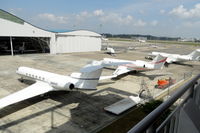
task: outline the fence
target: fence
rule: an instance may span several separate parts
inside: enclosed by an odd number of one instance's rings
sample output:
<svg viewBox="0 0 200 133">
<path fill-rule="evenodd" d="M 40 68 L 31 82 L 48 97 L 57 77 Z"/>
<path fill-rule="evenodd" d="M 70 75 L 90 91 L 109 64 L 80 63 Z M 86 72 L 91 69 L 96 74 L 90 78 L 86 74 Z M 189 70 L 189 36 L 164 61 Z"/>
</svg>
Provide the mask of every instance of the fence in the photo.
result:
<svg viewBox="0 0 200 133">
<path fill-rule="evenodd" d="M 190 107 L 187 109 L 192 112 L 197 105 L 197 110 L 199 109 L 200 105 L 200 84 L 198 83 L 199 77 L 200 79 L 200 74 L 194 77 L 194 78 L 183 85 L 176 90 L 179 90 L 172 94 L 172 96 L 164 102 L 158 107 L 148 115 L 141 121 L 130 130 L 129 129 L 128 133 L 145 133 L 143 132 L 150 133 L 176 133 L 179 131 L 180 133 L 180 127 L 179 127 L 181 112 L 181 110 L 187 103 Z M 163 113 L 168 109 L 180 98 L 183 99 L 179 106 L 177 106 L 174 110 L 161 124 L 157 125 L 156 124 L 156 123 L 161 116 L 162 118 Z"/>
</svg>

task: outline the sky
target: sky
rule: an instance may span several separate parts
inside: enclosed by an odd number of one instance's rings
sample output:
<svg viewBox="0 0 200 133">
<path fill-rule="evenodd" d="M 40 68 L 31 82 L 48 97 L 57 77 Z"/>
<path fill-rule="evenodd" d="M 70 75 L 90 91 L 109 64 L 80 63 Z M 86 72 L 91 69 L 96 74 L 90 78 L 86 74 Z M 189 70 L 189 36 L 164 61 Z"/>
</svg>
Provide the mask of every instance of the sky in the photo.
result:
<svg viewBox="0 0 200 133">
<path fill-rule="evenodd" d="M 117 0 L 113 1 L 109 0 L 0 0 L 0 8 L 13 14 L 38 27 L 49 30 L 58 31 L 64 31 L 84 29 L 94 31 L 100 33 L 123 34 L 139 34 L 161 36 L 175 37 L 200 38 L 200 1 L 196 0 Z"/>
</svg>

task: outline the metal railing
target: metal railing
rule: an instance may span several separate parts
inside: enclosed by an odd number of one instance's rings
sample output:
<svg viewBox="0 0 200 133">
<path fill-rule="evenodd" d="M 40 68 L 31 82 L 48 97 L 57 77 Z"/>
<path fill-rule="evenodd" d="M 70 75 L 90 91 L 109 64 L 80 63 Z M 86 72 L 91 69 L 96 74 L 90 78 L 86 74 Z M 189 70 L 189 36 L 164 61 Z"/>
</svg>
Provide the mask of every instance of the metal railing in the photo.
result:
<svg viewBox="0 0 200 133">
<path fill-rule="evenodd" d="M 177 131 L 178 119 L 179 121 L 178 117 L 180 113 L 180 110 L 189 99 L 193 99 L 198 106 L 200 105 L 200 84 L 198 83 L 199 77 L 200 79 L 200 74 L 198 74 L 198 75 L 177 89 L 177 91 L 173 93 L 171 97 L 169 99 L 164 102 L 149 114 L 142 120 L 136 125 L 131 129 L 127 132 L 130 133 L 145 133 L 143 132 L 150 133 L 174 133 Z M 167 110 L 180 98 L 182 99 L 181 103 L 177 106 L 169 116 L 158 126 L 158 124 L 156 124 L 157 120 L 161 117 L 166 110 Z"/>
</svg>

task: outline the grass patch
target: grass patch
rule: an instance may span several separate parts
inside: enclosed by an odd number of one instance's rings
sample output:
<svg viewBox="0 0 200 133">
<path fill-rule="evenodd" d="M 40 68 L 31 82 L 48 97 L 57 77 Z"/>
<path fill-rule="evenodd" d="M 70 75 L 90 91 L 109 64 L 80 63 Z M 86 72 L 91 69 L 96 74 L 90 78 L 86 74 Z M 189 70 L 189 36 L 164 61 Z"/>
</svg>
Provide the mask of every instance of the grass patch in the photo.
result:
<svg viewBox="0 0 200 133">
<path fill-rule="evenodd" d="M 125 38 L 108 38 L 109 40 L 114 41 L 126 41 L 130 42 L 133 41 L 131 42 L 135 41 L 136 41 L 136 40 Z"/>
</svg>

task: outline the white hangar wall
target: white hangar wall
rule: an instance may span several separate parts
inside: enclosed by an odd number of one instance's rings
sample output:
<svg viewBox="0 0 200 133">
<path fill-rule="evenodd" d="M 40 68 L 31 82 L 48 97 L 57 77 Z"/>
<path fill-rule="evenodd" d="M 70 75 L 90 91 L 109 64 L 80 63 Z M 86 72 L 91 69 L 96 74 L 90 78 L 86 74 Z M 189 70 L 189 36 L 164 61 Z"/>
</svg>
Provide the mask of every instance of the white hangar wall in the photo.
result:
<svg viewBox="0 0 200 133">
<path fill-rule="evenodd" d="M 57 53 L 63 53 L 80 52 L 98 51 L 102 50 L 101 49 L 101 35 L 94 32 L 84 30 L 81 30 L 77 31 L 62 33 L 58 33 L 56 36 L 56 49 Z"/>
<path fill-rule="evenodd" d="M 55 34 L 54 33 L 43 30 L 33 26 L 25 22 L 22 24 L 17 23 L 3 19 L 0 18 L 0 36 L 7 36 L 24 37 L 51 37 Z"/>
<path fill-rule="evenodd" d="M 49 43 L 50 52 L 51 54 L 55 54 L 56 53 L 55 48 L 56 50 L 55 45 L 55 33 L 46 31 L 39 28 L 35 27 L 30 24 L 25 22 L 22 24 L 17 23 L 3 19 L 0 18 L 0 36 L 3 37 L 7 37 L 5 36 L 10 37 L 45 37 L 50 38 L 50 45 Z"/>
<path fill-rule="evenodd" d="M 59 33 L 47 31 L 32 25 L 31 24 L 24 21 L 24 20 L 9 13 L 0 9 L 0 37 L 46 37 L 50 39 L 49 45 L 50 51 L 51 54 L 62 53 L 81 52 L 96 51 L 100 51 L 101 49 L 101 35 L 97 33 L 90 31 L 84 30 L 80 30 L 69 32 Z"/>
<path fill-rule="evenodd" d="M 22 19 L 5 11 L 0 9 L 0 37 L 31 37 L 29 38 L 36 37 L 42 37 L 49 38 L 50 40 L 49 46 L 50 50 L 50 53 L 56 53 L 54 46 L 55 42 L 55 33 L 47 31 L 32 25 L 31 24 L 26 22 Z"/>
</svg>

